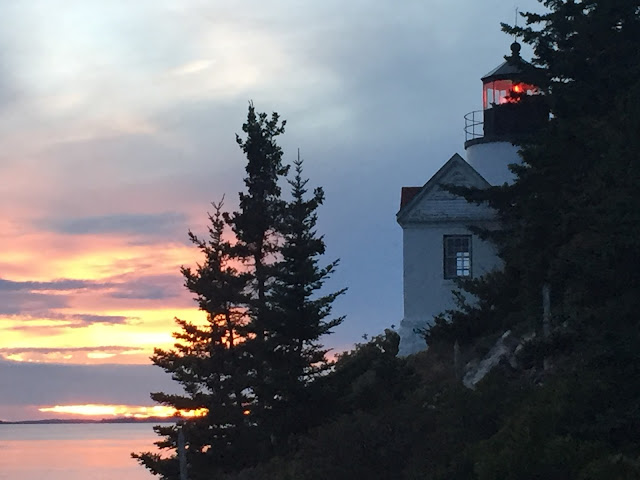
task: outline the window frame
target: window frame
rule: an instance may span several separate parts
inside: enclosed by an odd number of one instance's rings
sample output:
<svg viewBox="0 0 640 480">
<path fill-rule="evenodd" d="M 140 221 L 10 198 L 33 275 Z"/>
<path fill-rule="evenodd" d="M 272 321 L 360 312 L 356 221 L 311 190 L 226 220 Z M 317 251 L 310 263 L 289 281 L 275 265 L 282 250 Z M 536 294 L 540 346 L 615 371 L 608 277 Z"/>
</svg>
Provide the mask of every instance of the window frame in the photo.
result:
<svg viewBox="0 0 640 480">
<path fill-rule="evenodd" d="M 468 234 L 454 234 L 450 235 L 443 235 L 443 277 L 445 280 L 466 279 L 473 277 L 473 258 L 472 239 L 472 235 Z M 457 275 L 457 263 L 456 266 L 456 274 L 452 276 L 447 274 L 447 260 L 449 259 L 455 261 L 457 260 L 457 256 L 453 255 L 448 255 L 448 240 L 464 239 L 468 240 L 468 256 L 469 262 L 468 275 Z"/>
</svg>

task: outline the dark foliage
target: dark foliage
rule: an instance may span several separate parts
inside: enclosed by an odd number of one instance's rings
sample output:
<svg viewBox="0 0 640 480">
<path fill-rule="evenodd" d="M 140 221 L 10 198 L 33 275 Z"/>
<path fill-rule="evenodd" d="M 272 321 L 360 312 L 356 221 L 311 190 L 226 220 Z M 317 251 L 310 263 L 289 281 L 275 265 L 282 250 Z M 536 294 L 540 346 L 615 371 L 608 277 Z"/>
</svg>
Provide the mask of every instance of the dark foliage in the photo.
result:
<svg viewBox="0 0 640 480">
<path fill-rule="evenodd" d="M 406 361 L 390 357 L 394 336 L 379 337 L 343 356 L 323 382 L 326 395 L 334 400 L 324 423 L 299 439 L 295 451 L 236 478 L 284 478 L 465 479 L 563 479 L 592 480 L 640 478 L 640 423 L 640 268 L 640 196 L 638 192 L 640 163 L 640 3 L 636 0 L 545 0 L 545 14 L 524 14 L 525 27 L 503 27 L 534 47 L 533 67 L 524 72 L 541 88 L 552 116 L 542 132 L 522 142 L 523 166 L 515 167 L 516 183 L 482 190 L 460 190 L 470 201 L 486 202 L 495 209 L 502 228 L 480 233 L 496 245 L 505 269 L 460 284 L 459 308 L 441 316 L 427 333 L 430 350 Z M 537 335 L 519 350 L 517 367 L 499 366 L 472 391 L 461 386 L 453 364 L 453 346 L 456 341 L 465 350 L 478 352 L 507 330 Z M 542 328 L 542 289 L 547 285 L 551 292 L 551 329 L 547 335 Z"/>
<path fill-rule="evenodd" d="M 247 138 L 236 140 L 247 157 L 246 192 L 240 193 L 239 211 L 231 213 L 224 212 L 222 202 L 214 205 L 214 214 L 210 215 L 209 238 L 205 241 L 190 232 L 189 236 L 205 259 L 196 269 L 182 268 L 186 286 L 206 316 L 204 325 L 176 319 L 179 330 L 173 335 L 178 341 L 172 350 L 156 349 L 151 361 L 169 373 L 184 389 L 183 395 L 152 394 L 152 400 L 179 410 L 206 411 L 205 415 L 182 421 L 180 426 L 154 427 L 162 439 L 156 443 L 162 453 L 143 452 L 132 456 L 153 473 L 167 480 L 178 479 L 177 447 L 179 430 L 185 437 L 188 474 L 191 480 L 204 479 L 248 468 L 287 450 L 290 436 L 307 430 L 314 422 L 315 415 L 304 407 L 314 399 L 315 381 L 330 365 L 320 339 L 343 321 L 342 317 L 330 319 L 332 303 L 344 290 L 326 295 L 317 294 L 337 265 L 337 261 L 320 268 L 319 262 L 326 249 L 323 238 L 315 233 L 316 211 L 325 198 L 321 188 L 316 189 L 310 199 L 306 198 L 306 181 L 302 177 L 302 161 L 297 161 L 290 202 L 282 198 L 279 183 L 290 169 L 282 163 L 282 151 L 275 141 L 284 131 L 284 124 L 275 113 L 269 118 L 249 104 L 247 122 L 242 126 Z"/>
<path fill-rule="evenodd" d="M 251 457 L 241 446 L 248 438 L 251 427 L 244 412 L 251 399 L 248 395 L 251 383 L 246 368 L 240 340 L 249 318 L 241 307 L 245 302 L 245 287 L 250 278 L 249 273 L 240 273 L 234 265 L 233 247 L 224 239 L 225 223 L 222 217 L 222 203 L 214 205 L 214 214 L 210 216 L 209 239 L 205 241 L 190 232 L 190 239 L 204 255 L 206 261 L 194 270 L 187 268 L 182 269 L 187 289 L 193 293 L 200 307 L 207 315 L 206 324 L 199 325 L 176 319 L 180 330 L 173 335 L 178 341 L 172 350 L 156 349 L 151 361 L 169 373 L 184 389 L 184 395 L 170 395 L 160 392 L 150 395 L 155 402 L 181 410 L 208 410 L 206 415 L 184 423 L 183 429 L 187 440 L 192 479 L 200 478 L 197 472 L 213 470 L 225 471 L 246 463 Z M 177 479 L 178 466 L 176 456 L 164 458 L 157 454 L 148 452 L 134 455 L 148 470 L 164 479 Z M 154 431 L 165 438 L 155 444 L 162 450 L 176 450 L 178 427 L 157 426 Z"/>
<path fill-rule="evenodd" d="M 271 350 L 250 354 L 249 379 L 259 370 L 278 382 L 262 381 L 252 402 L 265 395 L 267 408 L 255 417 L 281 435 L 258 460 L 226 472 L 212 470 L 208 478 L 243 479 L 296 479 L 517 480 L 561 479 L 573 480 L 640 479 L 640 323 L 640 240 L 640 160 L 640 3 L 636 0 L 546 0 L 547 14 L 524 14 L 526 27 L 503 27 L 535 47 L 534 68 L 527 72 L 541 88 L 552 115 L 545 131 L 521 144 L 524 164 L 515 168 L 517 179 L 513 185 L 461 192 L 471 201 L 486 202 L 495 209 L 502 228 L 480 233 L 496 245 L 505 269 L 460 284 L 459 309 L 442 315 L 426 333 L 431 349 L 408 359 L 397 358 L 398 336 L 390 330 L 340 356 L 333 368 L 317 376 L 327 364 L 309 361 L 326 352 L 307 334 L 332 327 L 323 302 L 306 296 L 334 267 L 319 268 L 313 260 L 325 249 L 313 232 L 316 208 L 322 201 L 321 191 L 305 201 L 299 164 L 293 186 L 293 203 L 274 203 L 270 214 L 284 241 L 281 259 L 265 266 L 263 302 L 250 303 L 248 322 L 260 311 L 265 313 L 251 335 L 273 341 Z M 468 351 L 481 352 L 506 330 L 537 335 L 519 350 L 516 367 L 500 364 L 472 390 L 462 387 L 453 354 L 455 341 Z M 541 326 L 543 285 L 551 290 L 551 331 L 546 335 Z M 305 312 L 309 330 L 292 329 L 293 312 Z M 260 283 L 253 277 L 247 292 L 255 299 Z M 174 448 L 175 431 L 166 430 L 166 446 Z M 285 409 L 297 418 L 290 424 L 280 420 Z M 238 432 L 251 431 L 255 424 L 239 422 Z M 291 376 L 275 367 L 291 361 Z M 277 405 L 287 406 L 274 417 L 266 415 Z M 146 457 L 147 464 L 160 471 L 155 457 Z M 167 478 L 174 474 L 175 463 L 166 463 Z M 304 404 L 314 415 L 300 414 Z M 310 282 L 303 289 L 293 279 Z M 192 371 L 182 377 L 188 387 Z M 242 247 L 255 254 L 255 245 Z M 233 445 L 252 451 L 239 441 Z"/>
<path fill-rule="evenodd" d="M 318 266 L 319 259 L 325 252 L 324 239 L 316 234 L 317 208 L 324 202 L 324 191 L 317 187 L 310 199 L 306 198 L 308 180 L 302 178 L 302 159 L 294 161 L 295 175 L 290 183 L 292 200 L 286 204 L 281 226 L 282 244 L 279 248 L 280 260 L 274 264 L 274 280 L 268 300 L 273 309 L 265 319 L 265 329 L 268 333 L 263 348 L 268 370 L 262 379 L 269 400 L 268 427 L 272 443 L 276 444 L 278 452 L 286 448 L 286 440 L 291 434 L 305 431 L 313 424 L 315 415 L 308 407 L 313 402 L 311 384 L 332 365 L 326 358 L 327 350 L 318 341 L 343 322 L 343 317 L 329 319 L 333 303 L 346 289 L 321 296 L 316 295 L 326 280 L 334 271 L 339 262 L 335 261 L 323 267 Z"/>
</svg>

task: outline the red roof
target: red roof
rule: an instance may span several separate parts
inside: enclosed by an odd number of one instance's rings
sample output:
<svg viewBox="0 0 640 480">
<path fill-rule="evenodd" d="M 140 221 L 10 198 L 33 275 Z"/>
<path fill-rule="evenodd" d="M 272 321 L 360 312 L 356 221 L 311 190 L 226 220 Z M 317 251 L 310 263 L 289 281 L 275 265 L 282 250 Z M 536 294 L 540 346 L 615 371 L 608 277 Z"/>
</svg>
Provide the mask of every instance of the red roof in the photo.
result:
<svg viewBox="0 0 640 480">
<path fill-rule="evenodd" d="M 401 209 L 411 201 L 420 191 L 423 187 L 402 187 L 401 192 L 401 202 L 400 207 Z"/>
</svg>

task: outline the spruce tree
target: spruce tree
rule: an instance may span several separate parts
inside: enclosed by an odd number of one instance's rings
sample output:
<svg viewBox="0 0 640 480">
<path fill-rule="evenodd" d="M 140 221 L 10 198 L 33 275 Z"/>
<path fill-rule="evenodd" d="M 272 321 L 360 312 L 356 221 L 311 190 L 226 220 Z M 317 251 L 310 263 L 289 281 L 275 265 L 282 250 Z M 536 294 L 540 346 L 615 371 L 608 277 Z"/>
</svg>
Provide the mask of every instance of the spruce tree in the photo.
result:
<svg viewBox="0 0 640 480">
<path fill-rule="evenodd" d="M 271 383 L 268 377 L 273 370 L 267 365 L 268 337 L 267 321 L 273 314 L 273 305 L 269 299 L 276 275 L 275 264 L 279 249 L 286 202 L 281 197 L 280 182 L 290 169 L 282 161 L 283 152 L 276 139 L 284 133 L 285 121 L 281 122 L 278 114 L 273 112 L 270 118 L 266 113 L 256 113 L 253 103 L 249 103 L 247 122 L 241 126 L 246 138 L 236 135 L 236 141 L 247 158 L 245 183 L 246 191 L 239 193 L 239 210 L 225 217 L 236 236 L 235 254 L 245 265 L 251 275 L 247 288 L 247 299 L 245 306 L 249 319 L 246 326 L 243 346 L 249 363 L 248 372 L 251 378 L 250 401 L 247 406 L 251 422 L 258 427 L 256 434 L 259 447 L 259 457 L 264 458 L 268 455 L 270 434 L 266 431 L 264 423 L 273 402 L 273 393 L 266 387 Z"/>
<path fill-rule="evenodd" d="M 591 331 L 590 335 L 597 337 L 607 323 L 613 328 L 613 322 L 627 322 L 639 307 L 640 274 L 631 259 L 640 256 L 640 197 L 635 186 L 640 178 L 638 134 L 640 123 L 637 113 L 640 108 L 640 2 L 636 0 L 547 0 L 542 2 L 549 10 L 544 14 L 523 13 L 527 25 L 523 27 L 502 26 L 508 33 L 517 35 L 535 48 L 531 67 L 523 63 L 524 72 L 541 90 L 552 115 L 545 129 L 521 143 L 522 166 L 514 167 L 518 179 L 511 185 L 462 192 L 469 200 L 486 202 L 495 209 L 501 224 L 500 230 L 479 232 L 495 243 L 504 263 L 503 274 L 486 276 L 485 281 L 465 283 L 481 300 L 467 312 L 453 314 L 462 322 L 473 323 L 472 317 L 491 317 L 495 309 L 508 311 L 511 324 L 526 321 L 539 324 L 541 316 L 541 290 L 544 283 L 551 286 L 553 311 L 557 323 Z M 504 295 L 504 285 L 509 285 L 510 295 Z M 493 327 L 505 326 L 494 321 Z"/>
<path fill-rule="evenodd" d="M 316 234 L 316 211 L 325 198 L 322 189 L 317 187 L 310 199 L 306 199 L 306 180 L 302 180 L 302 161 L 296 161 L 296 177 L 291 181 L 292 199 L 289 203 L 282 198 L 280 184 L 290 168 L 282 163 L 283 153 L 275 139 L 285 131 L 278 114 L 258 113 L 250 103 L 247 120 L 242 128 L 247 137 L 235 139 L 247 157 L 245 191 L 240 193 L 238 210 L 230 213 L 222 210 L 222 202 L 214 205 L 214 213 L 210 216 L 209 237 L 205 242 L 189 231 L 189 237 L 206 259 L 194 269 L 182 267 L 186 286 L 208 318 L 203 325 L 176 319 L 179 331 L 173 334 L 178 341 L 172 350 L 156 349 L 151 361 L 169 373 L 183 387 L 184 395 L 152 393 L 152 400 L 179 410 L 205 411 L 205 415 L 187 419 L 181 426 L 154 427 L 163 440 L 156 443 L 161 449 L 176 452 L 180 427 L 186 439 L 186 455 L 190 479 L 203 479 L 253 466 L 282 451 L 277 448 L 289 434 L 305 430 L 311 423 L 306 407 L 314 400 L 308 385 L 329 366 L 320 339 L 343 321 L 342 317 L 328 320 L 333 302 L 344 290 L 322 296 L 317 293 L 337 265 L 337 261 L 320 268 L 319 259 L 325 252 L 324 239 Z M 163 479 L 172 480 L 178 477 L 178 457 L 174 452 L 168 456 L 145 452 L 132 455 L 144 466 Z"/>
<path fill-rule="evenodd" d="M 323 295 L 318 295 L 325 282 L 335 270 L 338 264 L 337 260 L 320 267 L 319 262 L 326 249 L 324 238 L 316 233 L 317 210 L 324 200 L 324 192 L 321 187 L 315 188 L 311 196 L 307 198 L 308 179 L 303 179 L 303 162 L 299 157 L 294 163 L 296 176 L 290 181 L 292 199 L 287 203 L 282 223 L 283 242 L 279 250 L 280 259 L 275 265 L 274 283 L 269 300 L 273 306 L 272 314 L 268 318 L 265 326 L 268 333 L 265 345 L 266 363 L 269 369 L 266 388 L 272 401 L 269 423 L 273 442 L 282 442 L 288 434 L 306 430 L 312 420 L 310 409 L 311 396 L 310 389 L 311 382 L 332 366 L 326 357 L 328 350 L 322 346 L 319 340 L 343 322 L 344 317 L 327 319 L 331 314 L 332 304 L 346 289 Z"/>
<path fill-rule="evenodd" d="M 309 200 L 305 198 L 307 181 L 302 179 L 301 162 L 296 162 L 296 176 L 291 182 L 293 198 L 289 203 L 282 198 L 280 184 L 290 168 L 282 163 L 283 153 L 275 139 L 284 132 L 284 124 L 274 112 L 270 118 L 250 104 L 246 123 L 242 126 L 245 137 L 235 136 L 247 159 L 245 185 L 247 190 L 240 193 L 238 210 L 230 213 L 222 211 L 222 203 L 214 205 L 214 214 L 210 216 L 209 238 L 205 241 L 190 232 L 189 237 L 206 259 L 194 269 L 182 268 L 186 288 L 193 293 L 199 306 L 208 315 L 205 325 L 176 320 L 179 330 L 174 335 L 178 341 L 172 350 L 156 349 L 151 361 L 169 373 L 184 389 L 183 395 L 151 394 L 154 401 L 181 410 L 203 410 L 206 415 L 185 420 L 182 426 L 155 427 L 156 432 L 164 438 L 156 444 L 163 450 L 176 452 L 179 427 L 185 435 L 189 479 L 197 480 L 250 467 L 280 452 L 273 447 L 282 445 L 287 435 L 306 429 L 311 423 L 302 414 L 313 399 L 308 385 L 329 366 L 319 339 L 342 321 L 342 317 L 327 321 L 333 301 L 345 290 L 322 296 L 316 294 L 334 270 L 337 261 L 320 268 L 318 262 L 325 249 L 324 240 L 315 233 L 316 210 L 325 197 L 320 187 Z M 153 473 L 167 480 L 178 479 L 178 458 L 174 452 L 167 456 L 144 452 L 132 456 Z"/>
<path fill-rule="evenodd" d="M 226 217 L 236 236 L 235 252 L 245 263 L 252 275 L 248 290 L 247 310 L 249 318 L 245 331 L 244 347 L 251 365 L 251 403 L 248 408 L 251 421 L 257 426 L 256 440 L 260 458 L 266 458 L 278 451 L 286 436 L 295 431 L 303 431 L 309 424 L 309 419 L 303 416 L 310 393 L 305 387 L 327 367 L 325 352 L 318 340 L 342 322 L 342 317 L 327 321 L 333 302 L 344 290 L 318 297 L 318 292 L 337 265 L 335 261 L 322 268 L 317 264 L 325 249 L 324 240 L 315 233 L 316 211 L 325 198 L 321 188 L 316 189 L 312 198 L 305 200 L 307 180 L 302 179 L 302 161 L 296 161 L 296 177 L 290 181 L 292 201 L 283 200 L 279 183 L 287 174 L 290 168 L 282 163 L 283 152 L 276 142 L 276 137 L 284 133 L 285 122 L 274 112 L 270 118 L 264 113 L 257 113 L 250 103 L 247 122 L 242 126 L 247 138 L 236 138 L 247 159 L 245 184 L 247 191 L 240 193 L 239 210 Z"/>
<path fill-rule="evenodd" d="M 545 0 L 546 14 L 525 14 L 526 27 L 505 27 L 506 32 L 517 35 L 534 47 L 535 83 L 541 88 L 552 115 L 545 130 L 521 145 L 523 165 L 514 169 L 518 176 L 513 185 L 463 192 L 469 200 L 488 202 L 496 211 L 502 229 L 482 234 L 495 243 L 504 262 L 504 270 L 466 284 L 479 300 L 450 316 L 451 323 L 442 320 L 429 332 L 432 340 L 459 333 L 483 318 L 488 329 L 473 329 L 475 338 L 506 328 L 540 326 L 542 314 L 542 287 L 551 286 L 551 336 L 539 336 L 521 350 L 521 366 L 536 369 L 543 357 L 549 361 L 542 384 L 536 384 L 530 404 L 523 404 L 480 453 L 478 478 L 633 478 L 614 473 L 625 463 L 637 465 L 638 438 L 640 402 L 636 393 L 640 390 L 640 270 L 636 267 L 640 252 L 640 198 L 637 187 L 640 181 L 640 0 Z M 513 452 L 526 452 L 530 459 L 526 463 Z M 520 382 L 538 378 L 521 373 Z M 529 426 L 545 426 L 533 434 Z"/>
<path fill-rule="evenodd" d="M 210 216 L 209 238 L 204 241 L 189 231 L 189 238 L 204 255 L 205 261 L 194 269 L 182 267 L 186 288 L 193 293 L 200 309 L 206 313 L 206 323 L 198 324 L 176 319 L 179 330 L 173 334 L 178 341 L 172 350 L 156 349 L 151 359 L 154 364 L 164 369 L 182 386 L 184 393 L 178 396 L 159 392 L 150 394 L 153 401 L 183 411 L 198 411 L 205 414 L 190 419 L 181 426 L 156 426 L 153 430 L 165 438 L 155 444 L 163 450 L 177 450 L 178 429 L 182 428 L 185 437 L 189 476 L 193 480 L 209 478 L 212 472 L 220 472 L 241 468 L 252 456 L 244 446 L 250 436 L 251 426 L 245 413 L 250 382 L 244 367 L 241 337 L 247 322 L 247 316 L 242 306 L 246 303 L 245 290 L 250 274 L 238 271 L 232 245 L 224 238 L 226 225 L 222 217 L 222 202 L 214 206 L 214 214 Z M 144 466 L 163 479 L 172 480 L 178 478 L 178 461 L 176 453 L 166 458 L 149 452 L 132 455 Z"/>
<path fill-rule="evenodd" d="M 546 1 L 551 11 L 542 15 L 526 14 L 528 27 L 506 29 L 511 33 L 517 33 L 534 46 L 534 63 L 541 67 L 538 76 L 553 115 L 547 129 L 529 145 L 524 145 L 522 156 L 527 167 L 519 171 L 519 180 L 507 199 L 520 210 L 518 242 L 506 242 L 513 258 L 537 251 L 546 260 L 538 262 L 536 276 L 553 284 L 556 312 L 580 327 L 595 327 L 594 336 L 606 325 L 601 323 L 605 316 L 610 329 L 619 320 L 626 324 L 639 308 L 640 275 L 630 259 L 640 256 L 640 243 L 636 240 L 640 231 L 640 199 L 635 186 L 640 178 L 637 134 L 640 124 L 637 114 L 640 108 L 640 2 L 635 0 Z M 525 245 L 528 250 L 516 253 L 514 246 Z"/>
</svg>

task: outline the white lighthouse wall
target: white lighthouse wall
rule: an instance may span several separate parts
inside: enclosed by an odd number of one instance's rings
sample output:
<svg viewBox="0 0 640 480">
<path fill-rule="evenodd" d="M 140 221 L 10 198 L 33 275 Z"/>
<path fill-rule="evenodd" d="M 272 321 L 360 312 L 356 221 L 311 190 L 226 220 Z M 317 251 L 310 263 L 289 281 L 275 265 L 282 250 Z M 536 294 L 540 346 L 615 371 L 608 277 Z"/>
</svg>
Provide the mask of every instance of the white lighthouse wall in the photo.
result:
<svg viewBox="0 0 640 480">
<path fill-rule="evenodd" d="M 455 153 L 433 176 L 410 201 L 401 207 L 397 219 L 403 230 L 403 258 L 404 314 L 400 327 L 400 355 L 405 356 L 426 349 L 426 343 L 420 334 L 415 333 L 415 329 L 423 329 L 433 323 L 433 317 L 455 306 L 451 292 L 456 286 L 453 280 L 444 278 L 444 235 L 470 235 L 469 225 L 495 228 L 495 212 L 486 205 L 476 205 L 448 191 L 445 185 L 486 188 L 491 185 L 461 157 Z M 471 272 L 473 277 L 479 276 L 496 267 L 499 262 L 493 247 L 472 234 L 471 251 Z"/>
<path fill-rule="evenodd" d="M 515 163 L 521 163 L 521 158 L 518 153 L 520 147 L 508 142 L 489 142 L 487 143 L 477 143 L 466 148 L 466 157 L 468 163 L 492 185 L 501 185 L 504 183 L 512 183 L 515 179 L 515 175 L 509 170 L 508 165 Z"/>
<path fill-rule="evenodd" d="M 400 355 L 406 356 L 425 349 L 426 345 L 424 339 L 413 331 L 417 328 L 425 328 L 433 323 L 433 317 L 455 306 L 452 293 L 456 286 L 453 280 L 444 278 L 444 267 L 443 236 L 448 235 L 469 235 L 470 231 L 458 222 L 450 223 L 418 224 L 403 227 L 403 269 L 404 291 L 404 317 L 400 326 Z M 471 269 L 473 277 L 477 277 L 495 268 L 499 261 L 492 245 L 473 235 L 471 250 Z"/>
</svg>

